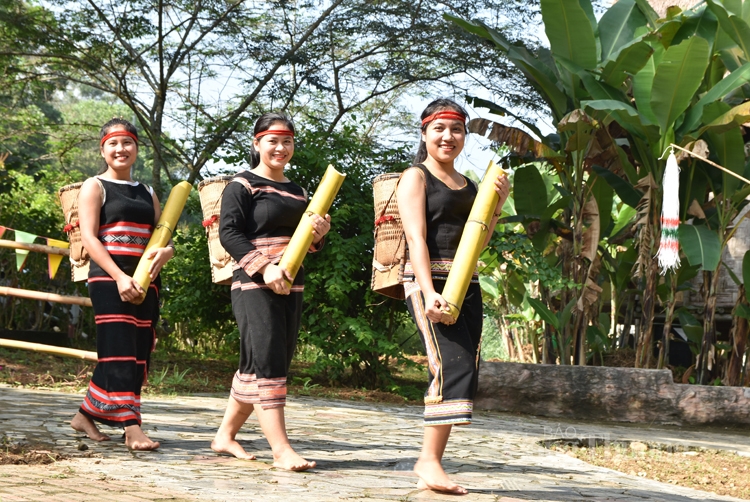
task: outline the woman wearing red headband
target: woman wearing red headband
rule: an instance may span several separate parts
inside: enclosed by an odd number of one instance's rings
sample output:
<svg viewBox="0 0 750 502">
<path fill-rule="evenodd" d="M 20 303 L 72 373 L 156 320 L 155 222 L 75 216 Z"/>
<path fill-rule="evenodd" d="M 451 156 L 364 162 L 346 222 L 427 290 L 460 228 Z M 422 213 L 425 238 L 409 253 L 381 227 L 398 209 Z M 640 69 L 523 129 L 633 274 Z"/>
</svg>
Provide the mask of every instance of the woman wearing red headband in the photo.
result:
<svg viewBox="0 0 750 502">
<path fill-rule="evenodd" d="M 78 206 L 82 242 L 91 259 L 88 281 L 89 295 L 92 301 L 96 324 L 98 361 L 82 406 L 71 422 L 72 427 L 97 441 L 106 441 L 111 438 L 99 431 L 95 421 L 114 426 L 124 427 L 126 445 L 133 450 L 153 450 L 160 446 L 149 438 L 141 430 L 140 392 L 147 375 L 151 353 L 155 343 L 155 326 L 159 318 L 160 269 L 174 254 L 173 246 L 151 250 L 152 263 L 149 270 L 152 281 L 144 300 L 139 306 L 129 302 L 141 296 L 143 290 L 132 277 L 161 213 L 159 201 L 151 188 L 131 179 L 131 169 L 137 158 L 138 138 L 136 128 L 126 120 L 114 118 L 101 128 L 100 152 L 106 165 L 98 175 L 85 181 L 79 193 Z"/>
<path fill-rule="evenodd" d="M 240 333 L 240 364 L 233 380 L 228 405 L 221 425 L 211 445 L 214 451 L 233 455 L 241 459 L 254 460 L 236 440 L 236 434 L 254 410 L 262 430 L 272 449 L 275 467 L 298 471 L 315 467 L 315 462 L 305 460 L 292 449 L 285 428 L 286 379 L 297 341 L 302 309 L 304 270 L 300 269 L 293 281 L 288 272 L 277 265 L 307 206 L 307 192 L 284 176 L 284 169 L 294 154 L 294 125 L 290 119 L 281 114 L 265 114 L 255 123 L 251 170 L 238 173 L 227 186 L 222 197 L 219 234 L 221 243 L 236 262 L 231 289 L 232 305 Z M 319 250 L 330 227 L 330 217 L 310 214 L 314 237 L 310 252 Z"/>
<path fill-rule="evenodd" d="M 441 294 L 465 224 L 477 193 L 477 186 L 455 170 L 454 161 L 463 149 L 466 135 L 466 111 L 452 100 L 440 99 L 429 104 L 422 114 L 421 139 L 414 166 L 404 172 L 397 189 L 397 198 L 408 246 L 408 256 L 404 276 L 404 284 L 408 308 L 418 328 L 428 359 L 429 385 L 425 395 L 425 424 L 423 448 L 413 470 L 421 477 L 417 487 L 464 495 L 468 491 L 450 480 L 442 467 L 442 458 L 453 426 L 471 423 L 473 402 L 476 393 L 479 358 L 479 345 L 482 329 L 482 301 L 478 278 L 474 275 L 455 325 L 444 324 L 443 310 L 449 307 Z M 509 191 L 507 177 L 495 180 L 495 188 L 500 197 L 490 227 L 494 228 Z"/>
</svg>

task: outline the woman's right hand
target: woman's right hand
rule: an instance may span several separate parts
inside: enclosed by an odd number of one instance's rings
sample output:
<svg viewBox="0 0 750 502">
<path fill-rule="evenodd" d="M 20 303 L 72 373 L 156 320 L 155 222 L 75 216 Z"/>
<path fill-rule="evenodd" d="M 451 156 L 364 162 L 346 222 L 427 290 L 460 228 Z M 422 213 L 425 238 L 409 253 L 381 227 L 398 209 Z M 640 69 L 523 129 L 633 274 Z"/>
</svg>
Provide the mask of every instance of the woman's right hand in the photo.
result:
<svg viewBox="0 0 750 502">
<path fill-rule="evenodd" d="M 429 320 L 434 323 L 438 323 L 442 321 L 444 313 L 442 309 L 448 309 L 448 304 L 442 296 L 442 295 L 434 291 L 424 294 L 426 315 Z"/>
<path fill-rule="evenodd" d="M 129 302 L 141 297 L 144 293 L 143 289 L 134 278 L 124 274 L 116 280 L 117 287 L 120 297 L 123 302 Z"/>
<path fill-rule="evenodd" d="M 285 295 L 289 295 L 291 290 L 290 285 L 293 281 L 293 279 L 287 270 L 273 264 L 267 264 L 262 273 L 265 284 L 276 294 Z"/>
</svg>

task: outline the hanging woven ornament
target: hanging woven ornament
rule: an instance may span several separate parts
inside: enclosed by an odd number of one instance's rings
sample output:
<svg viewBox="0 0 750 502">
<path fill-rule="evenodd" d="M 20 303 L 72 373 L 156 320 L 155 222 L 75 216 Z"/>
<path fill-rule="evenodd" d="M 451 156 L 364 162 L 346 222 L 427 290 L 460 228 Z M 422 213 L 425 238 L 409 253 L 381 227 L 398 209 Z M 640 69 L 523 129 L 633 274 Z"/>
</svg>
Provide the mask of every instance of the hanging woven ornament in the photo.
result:
<svg viewBox="0 0 750 502">
<path fill-rule="evenodd" d="M 662 188 L 663 194 L 661 221 L 661 237 L 657 256 L 662 276 L 670 269 L 676 270 L 680 266 L 678 233 L 679 221 L 679 167 L 674 153 L 670 150 L 664 173 Z"/>
</svg>

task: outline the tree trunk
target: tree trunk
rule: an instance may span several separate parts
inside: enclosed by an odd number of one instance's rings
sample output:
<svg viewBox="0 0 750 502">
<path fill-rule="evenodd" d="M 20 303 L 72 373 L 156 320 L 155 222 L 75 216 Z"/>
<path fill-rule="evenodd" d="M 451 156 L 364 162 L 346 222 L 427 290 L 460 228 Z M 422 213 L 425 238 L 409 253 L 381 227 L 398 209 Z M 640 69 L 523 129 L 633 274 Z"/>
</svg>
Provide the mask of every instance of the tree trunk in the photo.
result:
<svg viewBox="0 0 750 502">
<path fill-rule="evenodd" d="M 657 364 L 657 369 L 663 369 L 666 364 L 668 364 L 669 356 L 669 336 L 672 326 L 676 300 L 676 286 L 677 288 L 675 273 L 670 273 L 670 294 L 667 309 L 659 354 Z"/>
<path fill-rule="evenodd" d="M 730 333 L 730 342 L 732 346 L 732 350 L 730 354 L 725 378 L 723 384 L 727 386 L 738 386 L 742 384 L 742 378 L 743 362 L 746 350 L 748 335 L 748 320 L 735 314 L 733 317 L 732 327 Z M 745 290 L 744 285 L 740 285 L 734 311 L 736 311 L 739 305 L 748 305 L 745 296 Z"/>
<path fill-rule="evenodd" d="M 715 344 L 716 340 L 715 325 L 715 314 L 717 298 L 717 289 L 720 275 L 717 268 L 717 272 L 704 272 L 704 287 L 707 283 L 704 310 L 704 332 L 701 347 L 696 364 L 696 369 L 698 369 L 698 384 L 704 385 L 711 376 L 715 361 Z"/>
<path fill-rule="evenodd" d="M 636 355 L 635 368 L 648 367 L 650 360 L 649 354 L 650 354 L 653 329 L 653 325 L 656 297 L 656 288 L 658 284 L 658 263 L 653 259 L 648 269 L 646 279 L 646 286 L 643 295 L 643 307 L 641 329 L 641 336 L 639 336 L 639 344 L 636 349 Z"/>
</svg>

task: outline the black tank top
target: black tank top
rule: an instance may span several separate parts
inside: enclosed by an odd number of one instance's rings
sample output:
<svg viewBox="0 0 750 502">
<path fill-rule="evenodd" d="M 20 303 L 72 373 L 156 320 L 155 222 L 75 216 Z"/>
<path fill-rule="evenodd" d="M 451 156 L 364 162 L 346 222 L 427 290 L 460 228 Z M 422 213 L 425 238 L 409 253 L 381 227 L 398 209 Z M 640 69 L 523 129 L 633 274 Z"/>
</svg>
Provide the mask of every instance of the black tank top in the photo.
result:
<svg viewBox="0 0 750 502">
<path fill-rule="evenodd" d="M 139 182 L 118 182 L 96 177 L 100 180 L 104 191 L 104 202 L 101 206 L 98 237 L 117 265 L 125 273 L 132 276 L 150 238 L 154 228 L 155 213 L 152 196 L 149 188 Z M 108 276 L 106 272 L 92 260 L 90 266 L 89 277 L 97 277 Z"/>
<path fill-rule="evenodd" d="M 415 167 L 421 170 L 425 181 L 426 199 L 425 206 L 426 228 L 426 242 L 430 258 L 433 280 L 445 280 L 452 264 L 465 225 L 477 194 L 477 187 L 472 181 L 462 175 L 464 186 L 459 189 L 452 189 L 434 175 L 422 164 L 417 164 Z M 414 280 L 413 269 L 408 261 L 405 270 L 404 280 Z"/>
</svg>

